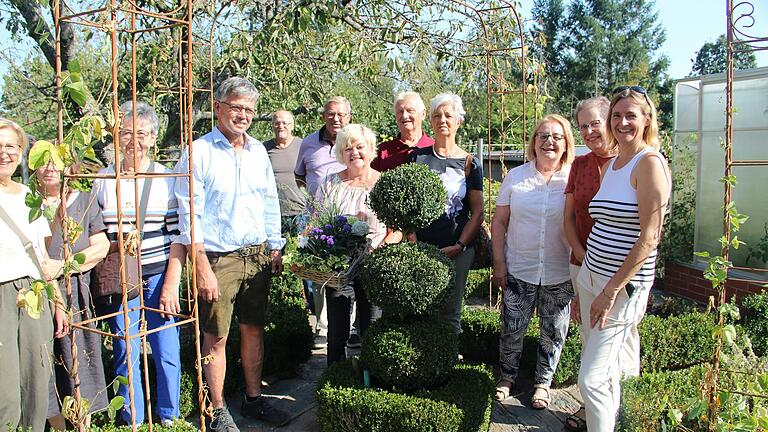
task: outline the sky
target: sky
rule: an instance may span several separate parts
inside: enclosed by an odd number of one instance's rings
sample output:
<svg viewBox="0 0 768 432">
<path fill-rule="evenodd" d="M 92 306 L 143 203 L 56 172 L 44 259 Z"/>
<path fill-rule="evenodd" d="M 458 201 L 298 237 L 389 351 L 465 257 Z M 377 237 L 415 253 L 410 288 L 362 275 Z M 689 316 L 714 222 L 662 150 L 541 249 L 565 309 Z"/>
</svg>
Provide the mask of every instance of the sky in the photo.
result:
<svg viewBox="0 0 768 432">
<path fill-rule="evenodd" d="M 668 72 L 673 79 L 686 77 L 690 72 L 696 52 L 705 42 L 713 42 L 720 34 L 724 34 L 726 29 L 725 0 L 656 0 L 656 7 L 659 13 L 658 19 L 666 30 L 667 38 L 662 50 L 669 58 L 671 62 Z M 752 4 L 756 5 L 754 16 L 763 19 L 756 22 L 753 33 L 762 36 L 768 36 L 768 2 L 761 0 L 751 0 Z M 0 49 L 7 54 L 11 45 L 6 28 L 0 28 Z M 523 16 L 529 18 L 533 0 L 521 0 Z M 758 66 L 768 66 L 768 50 L 757 53 Z M 0 56 L 0 77 L 8 71 L 7 57 Z M 0 80 L 0 93 L 2 90 L 2 84 Z"/>
<path fill-rule="evenodd" d="M 671 63 L 667 73 L 674 79 L 683 78 L 689 75 L 696 53 L 705 42 L 714 42 L 718 36 L 726 33 L 726 9 L 725 0 L 656 0 L 656 9 L 659 13 L 658 18 L 666 32 L 667 39 L 661 51 L 669 57 Z M 768 2 L 761 0 L 750 0 L 757 5 L 754 16 L 763 18 L 755 24 L 755 34 L 762 36 L 768 36 Z M 758 66 L 768 66 L 768 51 L 756 52 Z M 523 14 L 526 18 L 531 18 L 530 11 L 534 0 L 522 0 Z"/>
</svg>

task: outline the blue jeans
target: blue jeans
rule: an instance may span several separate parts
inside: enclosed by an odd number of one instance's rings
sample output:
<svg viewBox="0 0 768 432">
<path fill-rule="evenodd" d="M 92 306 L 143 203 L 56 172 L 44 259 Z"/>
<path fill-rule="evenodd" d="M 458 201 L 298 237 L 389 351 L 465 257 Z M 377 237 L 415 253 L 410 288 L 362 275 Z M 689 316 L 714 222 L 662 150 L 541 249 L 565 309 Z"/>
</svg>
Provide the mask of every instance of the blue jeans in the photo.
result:
<svg viewBox="0 0 768 432">
<path fill-rule="evenodd" d="M 178 326 L 147 335 L 147 340 L 151 347 L 156 369 L 157 400 L 152 402 L 161 421 L 180 417 L 179 407 L 181 370 Z M 143 371 L 140 367 L 141 338 L 131 339 L 132 384 L 135 400 L 135 419 L 137 424 L 144 422 L 145 416 L 145 400 L 142 382 Z M 158 274 L 144 277 L 143 297 L 145 306 L 158 309 L 164 274 Z M 114 338 L 113 343 L 113 363 L 116 375 L 128 378 L 128 367 L 126 361 L 126 340 Z M 145 315 L 147 331 L 175 321 L 173 317 L 163 318 L 156 312 L 146 311 Z M 120 416 L 126 423 L 131 424 L 130 402 L 128 386 L 120 384 L 118 394 L 126 399 Z M 121 335 L 125 333 L 125 323 L 122 314 L 106 319 L 112 332 Z M 129 321 L 128 335 L 139 334 L 141 316 L 139 310 L 128 313 Z M 111 306 L 100 308 L 99 315 L 122 311 L 122 304 L 116 304 Z M 128 301 L 128 310 L 140 307 L 140 297 Z"/>
</svg>

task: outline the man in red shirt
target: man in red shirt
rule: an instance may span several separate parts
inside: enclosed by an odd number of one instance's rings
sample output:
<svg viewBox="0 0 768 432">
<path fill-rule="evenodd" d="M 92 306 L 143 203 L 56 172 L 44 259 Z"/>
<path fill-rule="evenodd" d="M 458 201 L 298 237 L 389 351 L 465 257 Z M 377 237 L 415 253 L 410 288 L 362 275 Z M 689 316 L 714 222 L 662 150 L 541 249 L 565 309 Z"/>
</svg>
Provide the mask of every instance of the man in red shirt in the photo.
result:
<svg viewBox="0 0 768 432">
<path fill-rule="evenodd" d="M 434 140 L 423 132 L 422 123 L 426 115 L 426 109 L 420 95 L 415 92 L 402 92 L 397 95 L 394 104 L 394 111 L 399 132 L 398 136 L 392 140 L 381 143 L 378 147 L 376 159 L 371 163 L 371 167 L 381 172 L 394 168 L 408 161 L 408 155 L 416 148 L 429 147 L 434 144 Z"/>
</svg>

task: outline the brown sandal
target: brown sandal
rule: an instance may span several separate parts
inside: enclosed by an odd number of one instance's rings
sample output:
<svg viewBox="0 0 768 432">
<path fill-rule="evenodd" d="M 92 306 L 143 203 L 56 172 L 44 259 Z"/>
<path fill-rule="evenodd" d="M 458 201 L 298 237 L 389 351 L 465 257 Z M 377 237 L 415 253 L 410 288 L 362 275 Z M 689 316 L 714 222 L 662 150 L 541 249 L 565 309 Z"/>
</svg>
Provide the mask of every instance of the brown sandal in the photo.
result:
<svg viewBox="0 0 768 432">
<path fill-rule="evenodd" d="M 535 387 L 535 389 L 531 403 L 533 408 L 538 410 L 542 410 L 547 408 L 550 402 L 549 388 L 543 386 Z"/>
<path fill-rule="evenodd" d="M 496 392 L 495 396 L 496 400 L 500 402 L 505 400 L 509 397 L 511 392 L 511 388 L 513 384 L 511 381 L 502 379 L 497 383 Z"/>
<path fill-rule="evenodd" d="M 565 429 L 572 432 L 587 432 L 587 426 L 585 418 L 585 407 L 582 406 L 578 411 L 572 414 L 566 418 L 565 423 Z"/>
</svg>

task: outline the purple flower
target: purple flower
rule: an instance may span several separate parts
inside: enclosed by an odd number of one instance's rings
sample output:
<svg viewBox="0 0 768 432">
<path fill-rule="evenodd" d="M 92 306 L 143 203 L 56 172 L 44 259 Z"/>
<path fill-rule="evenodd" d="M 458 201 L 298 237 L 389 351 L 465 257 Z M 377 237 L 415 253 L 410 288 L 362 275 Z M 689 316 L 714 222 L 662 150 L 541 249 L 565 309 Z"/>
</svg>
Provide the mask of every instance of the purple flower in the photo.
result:
<svg viewBox="0 0 768 432">
<path fill-rule="evenodd" d="M 326 240 L 327 236 L 323 234 L 322 236 L 321 234 L 320 238 L 319 236 L 320 240 Z"/>
<path fill-rule="evenodd" d="M 317 233 L 321 233 L 323 230 L 320 228 L 314 228 L 312 231 L 312 232 Z"/>
<path fill-rule="evenodd" d="M 329 236 L 327 239 L 327 242 L 328 246 L 332 246 L 334 245 L 334 241 L 333 237 Z"/>
<path fill-rule="evenodd" d="M 337 222 L 340 224 L 344 225 L 347 223 L 347 219 L 345 216 L 341 215 L 340 214 L 337 218 Z"/>
<path fill-rule="evenodd" d="M 350 232 L 351 230 L 351 226 L 348 224 L 344 224 L 344 226 L 342 228 L 343 231 L 346 232 Z"/>
<path fill-rule="evenodd" d="M 327 229 L 331 229 L 334 227 L 330 224 L 326 224 L 325 227 Z"/>
</svg>

